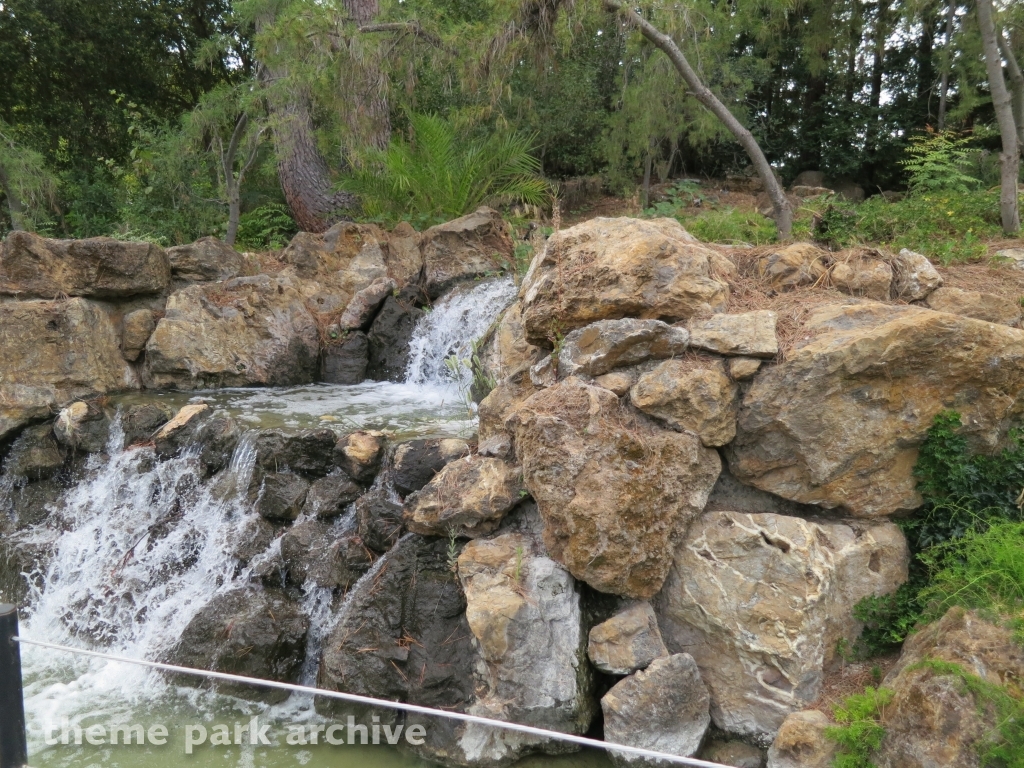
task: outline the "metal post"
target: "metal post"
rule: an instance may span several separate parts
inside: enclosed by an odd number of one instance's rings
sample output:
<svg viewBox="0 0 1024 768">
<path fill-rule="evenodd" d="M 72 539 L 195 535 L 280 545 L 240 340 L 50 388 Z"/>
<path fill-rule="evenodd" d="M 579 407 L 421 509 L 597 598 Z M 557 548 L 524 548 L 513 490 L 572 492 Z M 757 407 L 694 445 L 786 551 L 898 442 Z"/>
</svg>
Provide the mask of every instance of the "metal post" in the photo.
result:
<svg viewBox="0 0 1024 768">
<path fill-rule="evenodd" d="M 0 768 L 21 768 L 27 764 L 27 747 L 20 653 L 19 644 L 13 640 L 18 634 L 18 619 L 16 606 L 0 603 Z"/>
</svg>

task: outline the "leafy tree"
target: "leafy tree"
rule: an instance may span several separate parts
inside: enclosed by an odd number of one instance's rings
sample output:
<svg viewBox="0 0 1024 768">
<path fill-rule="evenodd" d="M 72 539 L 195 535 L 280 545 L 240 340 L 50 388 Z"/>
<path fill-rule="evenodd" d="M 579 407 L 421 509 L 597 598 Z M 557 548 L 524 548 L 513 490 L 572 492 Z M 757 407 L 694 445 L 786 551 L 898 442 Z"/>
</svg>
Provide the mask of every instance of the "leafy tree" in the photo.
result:
<svg viewBox="0 0 1024 768">
<path fill-rule="evenodd" d="M 12 230 L 33 229 L 45 220 L 48 212 L 52 212 L 55 200 L 56 180 L 48 168 L 41 154 L 15 141 L 10 127 L 0 121 L 0 190 L 6 200 Z"/>
</svg>

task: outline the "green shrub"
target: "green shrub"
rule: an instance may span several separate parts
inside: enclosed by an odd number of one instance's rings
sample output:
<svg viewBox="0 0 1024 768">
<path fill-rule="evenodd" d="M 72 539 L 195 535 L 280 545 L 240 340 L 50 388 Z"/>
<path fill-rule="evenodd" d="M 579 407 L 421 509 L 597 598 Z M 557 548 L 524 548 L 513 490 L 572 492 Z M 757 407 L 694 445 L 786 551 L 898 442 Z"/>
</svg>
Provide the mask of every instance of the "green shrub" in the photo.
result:
<svg viewBox="0 0 1024 768">
<path fill-rule="evenodd" d="M 980 151 L 970 146 L 975 138 L 971 136 L 960 136 L 953 132 L 930 132 L 911 137 L 907 152 L 908 158 L 900 163 L 908 173 L 908 186 L 911 194 L 937 193 L 942 192 L 966 194 L 980 186 L 982 182 L 967 172 L 972 163 L 972 158 Z"/>
<path fill-rule="evenodd" d="M 693 235 L 704 242 L 766 244 L 777 240 L 777 228 L 772 220 L 756 212 L 743 212 L 731 206 L 720 206 L 703 195 L 697 182 L 690 180 L 683 180 L 676 183 L 668 192 L 668 199 L 654 204 L 643 211 L 646 217 L 674 217 Z"/>
<path fill-rule="evenodd" d="M 486 201 L 519 202 L 538 205 L 547 201 L 548 185 L 540 176 L 540 162 L 532 153 L 533 137 L 512 131 L 495 131 L 482 138 L 460 135 L 452 122 L 434 115 L 409 114 L 412 140 L 395 135 L 387 149 L 366 151 L 361 159 L 361 168 L 343 181 L 344 188 L 360 196 L 366 218 L 388 222 L 410 219 L 417 225 L 428 225 L 452 219 L 470 212 Z"/>
<path fill-rule="evenodd" d="M 246 248 L 256 250 L 283 248 L 297 232 L 298 228 L 286 205 L 278 203 L 268 203 L 240 216 L 237 243 Z"/>
<path fill-rule="evenodd" d="M 834 201 L 826 208 L 815 231 L 815 236 L 838 249 L 860 244 L 882 245 L 894 250 L 907 248 L 924 254 L 945 264 L 977 258 L 988 253 L 982 239 L 1000 236 L 998 190 L 962 192 L 943 191 L 910 196 L 891 202 L 880 195 L 872 197 L 859 204 Z"/>
<path fill-rule="evenodd" d="M 853 616 L 864 624 L 864 628 L 854 647 L 857 657 L 870 658 L 897 651 L 920 621 L 923 611 L 919 596 L 922 588 L 927 582 L 923 565 L 917 562 L 910 572 L 910 579 L 891 594 L 865 597 L 854 606 Z"/>
<path fill-rule="evenodd" d="M 825 728 L 825 736 L 836 743 L 839 748 L 838 752 L 832 763 L 835 768 L 874 768 L 871 758 L 871 753 L 879 748 L 886 732 L 879 722 L 885 706 L 891 702 L 894 692 L 884 688 L 875 688 L 868 686 L 863 694 L 854 694 L 844 700 L 843 704 L 834 706 L 834 716 L 838 725 Z"/>
</svg>

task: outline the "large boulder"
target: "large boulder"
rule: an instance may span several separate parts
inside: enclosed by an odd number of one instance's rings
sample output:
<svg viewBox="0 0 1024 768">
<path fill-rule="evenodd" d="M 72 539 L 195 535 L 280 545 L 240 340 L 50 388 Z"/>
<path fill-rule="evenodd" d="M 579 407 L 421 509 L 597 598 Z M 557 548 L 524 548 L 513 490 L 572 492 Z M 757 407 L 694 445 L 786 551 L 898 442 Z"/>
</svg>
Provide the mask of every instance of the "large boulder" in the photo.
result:
<svg viewBox="0 0 1024 768">
<path fill-rule="evenodd" d="M 711 715 L 719 729 L 756 738 L 773 737 L 788 714 L 808 707 L 820 693 L 824 669 L 831 662 L 841 639 L 851 645 L 862 629 L 852 616 L 854 605 L 863 597 L 890 593 L 906 580 L 909 555 L 900 530 L 890 523 L 853 528 L 839 523 L 816 523 L 785 515 L 708 512 L 692 525 L 677 552 L 675 564 L 655 605 L 668 650 L 692 654 L 711 693 Z"/>
<path fill-rule="evenodd" d="M 297 683 L 302 666 L 309 621 L 299 606 L 280 590 L 253 588 L 240 588 L 213 597 L 191 620 L 165 659 L 170 664 L 283 682 Z M 206 682 L 204 678 L 180 675 L 180 683 L 192 685 L 210 685 L 216 690 L 227 695 L 273 703 L 281 702 L 289 696 L 287 691 L 222 681 Z"/>
<path fill-rule="evenodd" d="M 507 513 L 522 500 L 523 487 L 521 471 L 500 459 L 476 455 L 448 463 L 424 488 L 411 494 L 405 501 L 403 518 L 406 529 L 422 535 L 477 537 L 493 532 Z"/>
<path fill-rule="evenodd" d="M 779 350 L 776 332 L 777 313 L 767 310 L 736 314 L 720 314 L 712 317 L 693 320 L 689 325 L 691 346 L 700 349 L 719 354 L 771 358 L 775 357 Z"/>
<path fill-rule="evenodd" d="M 640 320 L 626 318 L 598 321 L 568 334 L 559 348 L 557 358 L 559 376 L 564 377 L 581 374 L 591 376 L 598 376 L 617 368 L 638 364 L 653 359 L 663 359 L 682 354 L 688 348 L 689 334 L 684 328 L 676 328 L 657 320 Z"/>
<path fill-rule="evenodd" d="M 507 419 L 514 436 L 515 450 L 523 466 L 525 485 L 538 504 L 544 523 L 544 542 L 552 557 L 565 565 L 573 575 L 601 591 L 644 599 L 658 592 L 671 565 L 674 546 L 687 524 L 701 512 L 722 466 L 717 453 L 702 446 L 696 436 L 659 429 L 641 415 L 624 411 L 612 391 L 586 384 L 574 377 L 534 394 Z"/>
<path fill-rule="evenodd" d="M 601 704 L 604 715 L 604 730 L 606 741 L 686 757 L 694 756 L 700 748 L 710 724 L 709 695 L 694 659 L 689 654 L 681 653 L 654 660 L 647 668 L 621 680 L 602 697 Z M 615 765 L 660 766 L 668 763 L 610 750 L 609 755 Z"/>
<path fill-rule="evenodd" d="M 59 408 L 72 401 L 140 387 L 137 376 L 121 355 L 119 333 L 106 312 L 97 304 L 83 298 L 74 298 L 66 301 L 25 301 L 0 303 L 0 441 L 30 421 L 48 418 Z"/>
<path fill-rule="evenodd" d="M 481 360 L 482 366 L 487 375 L 496 382 L 500 382 L 512 375 L 530 367 L 537 362 L 542 354 L 541 349 L 527 342 L 522 319 L 522 303 L 517 301 L 507 308 L 484 345 Z"/>
<path fill-rule="evenodd" d="M 951 608 L 942 619 L 907 638 L 900 659 L 882 682 L 895 693 L 892 700 L 885 708 L 880 721 L 886 732 L 880 748 L 872 758 L 879 768 L 938 768 L 942 766 L 977 768 L 983 764 L 980 753 L 1000 741 L 999 729 L 1005 716 L 994 707 L 991 699 L 977 693 L 983 686 L 1006 687 L 1004 693 L 1019 698 L 1021 681 L 1024 677 L 1024 649 L 1014 637 L 1012 629 L 992 623 L 960 608 Z M 972 676 L 978 683 L 973 691 L 965 682 L 965 676 Z"/>
<path fill-rule="evenodd" d="M 346 385 L 354 385 L 362 383 L 365 379 L 369 360 L 369 342 L 366 334 L 360 331 L 353 331 L 345 335 L 336 342 L 325 346 L 322 353 L 320 367 L 320 379 L 327 383 Z"/>
<path fill-rule="evenodd" d="M 476 669 L 476 699 L 469 710 L 473 714 L 570 733 L 585 734 L 595 713 L 593 675 L 586 660 L 584 616 L 574 579 L 564 568 L 547 556 L 529 524 L 495 537 L 468 543 L 458 558 L 458 573 L 467 599 L 466 618 L 481 660 Z M 500 765 L 510 763 L 532 750 L 565 751 L 565 746 L 494 728 L 469 725 L 459 742 L 466 762 L 475 765 Z"/>
<path fill-rule="evenodd" d="M 588 642 L 588 656 L 596 668 L 605 673 L 616 675 L 627 675 L 648 667 L 654 660 L 668 655 L 658 627 L 656 616 L 649 602 L 638 602 L 626 608 L 590 630 Z"/>
<path fill-rule="evenodd" d="M 964 431 L 979 449 L 994 450 L 1020 411 L 1019 397 L 1024 388 L 1024 331 L 916 307 L 863 303 L 825 306 L 811 313 L 801 333 L 805 343 L 788 353 L 786 361 L 759 374 L 742 399 L 735 440 L 727 450 L 730 468 L 738 480 L 794 501 L 845 510 L 857 516 L 889 515 L 921 505 L 913 471 L 919 447 L 938 412 L 951 408 L 963 413 Z"/>
<path fill-rule="evenodd" d="M 543 252 L 535 258 L 522 286 L 523 322 L 528 342 L 550 347 L 554 338 L 599 320 L 630 317 L 675 321 L 725 308 L 728 298 L 728 285 L 714 277 L 712 265 L 718 256 L 691 236 L 673 219 L 642 220 L 625 218 L 596 218 L 551 235 Z"/>
<path fill-rule="evenodd" d="M 29 232 L 17 231 L 11 233 L 0 248 L 0 294 L 13 295 L 23 298 L 54 299 L 60 295 L 102 298 L 114 298 L 159 293 L 167 289 L 170 283 L 170 266 L 166 253 L 156 245 L 140 242 L 125 242 L 103 237 L 80 240 L 62 240 L 46 239 Z"/>
<path fill-rule="evenodd" d="M 413 439 L 398 445 L 395 450 L 392 463 L 391 480 L 396 490 L 403 497 L 424 487 L 449 463 L 470 453 L 470 447 L 465 441 L 451 438 Z"/>
<path fill-rule="evenodd" d="M 720 359 L 697 359 L 695 360 L 667 360 L 640 377 L 630 391 L 630 399 L 634 406 L 674 428 L 696 434 L 706 447 L 716 447 L 728 444 L 735 438 L 739 388 L 727 375 L 724 361 Z"/>
<path fill-rule="evenodd" d="M 507 226 L 499 213 L 489 208 L 481 207 L 472 213 L 429 229 L 422 233 L 420 244 L 424 265 L 424 288 L 431 298 L 437 298 L 449 287 L 458 281 L 495 273 L 508 269 L 514 260 L 514 246 Z"/>
<path fill-rule="evenodd" d="M 1022 309 L 1018 302 L 995 294 L 964 290 L 946 286 L 942 286 L 929 293 L 925 301 L 928 307 L 934 310 L 976 319 L 987 322 L 1015 326 L 1020 324 Z"/>
<path fill-rule="evenodd" d="M 161 319 L 147 345 L 143 377 L 147 387 L 189 390 L 233 386 L 285 386 L 311 382 L 316 379 L 319 351 L 319 337 L 316 323 L 291 279 L 261 275 L 251 278 L 236 278 L 223 283 L 191 286 L 173 294 L 168 300 L 165 316 Z"/>
<path fill-rule="evenodd" d="M 280 258 L 298 278 L 315 281 L 319 285 L 327 310 L 343 309 L 352 297 L 375 281 L 388 276 L 387 235 L 374 224 L 359 224 L 352 222 L 341 222 L 322 234 L 298 233 L 281 253 Z"/>
<path fill-rule="evenodd" d="M 227 280 L 241 275 L 245 265 L 242 255 L 232 247 L 216 237 L 204 237 L 190 244 L 168 248 L 167 253 L 173 278 L 185 282 L 213 282 Z"/>
<path fill-rule="evenodd" d="M 475 684 L 473 670 L 478 657 L 471 644 L 472 634 L 466 621 L 466 601 L 454 571 L 459 548 L 452 552 L 446 539 L 427 540 L 409 533 L 375 563 L 371 571 L 351 588 L 324 643 L 318 677 L 318 687 L 465 713 L 473 699 Z M 383 723 L 426 723 L 426 744 L 417 749 L 430 759 L 447 761 L 463 754 L 457 745 L 464 726 L 456 722 L 386 711 L 378 712 Z M 316 709 L 327 715 L 352 714 L 352 705 L 334 700 L 317 698 Z"/>
<path fill-rule="evenodd" d="M 423 316 L 423 311 L 419 309 L 406 297 L 389 295 L 385 300 L 368 332 L 368 361 L 366 372 L 368 378 L 378 381 L 404 381 L 410 353 L 409 347 L 413 332 L 419 319 Z"/>
</svg>

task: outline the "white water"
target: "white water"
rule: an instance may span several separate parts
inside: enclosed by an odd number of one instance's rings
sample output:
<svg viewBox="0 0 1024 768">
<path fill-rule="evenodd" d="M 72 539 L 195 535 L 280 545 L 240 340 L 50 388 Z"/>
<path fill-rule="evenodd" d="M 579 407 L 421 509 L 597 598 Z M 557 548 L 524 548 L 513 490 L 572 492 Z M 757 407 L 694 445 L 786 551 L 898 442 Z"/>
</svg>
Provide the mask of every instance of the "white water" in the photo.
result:
<svg viewBox="0 0 1024 768">
<path fill-rule="evenodd" d="M 232 554 L 232 543 L 245 536 L 256 515 L 238 493 L 221 499 L 200 476 L 198 462 L 188 455 L 160 462 L 149 448 L 122 450 L 120 428 L 114 428 L 107 460 L 92 457 L 87 479 L 66 493 L 39 533 L 52 540 L 53 553 L 23 614 L 23 636 L 143 659 L 159 659 L 171 649 L 191 619 L 216 594 L 248 582 L 249 577 Z M 482 283 L 441 300 L 416 328 L 407 384 L 367 383 L 353 387 L 315 385 L 274 390 L 235 390 L 205 393 L 199 398 L 250 426 L 308 427 L 315 424 L 388 429 L 401 434 L 463 434 L 474 426 L 459 391 L 468 386 L 467 371 L 453 376 L 443 361 L 452 354 L 468 357 L 472 341 L 482 335 L 515 293 L 511 279 Z M 32 764 L 72 766 L 101 765 L 184 764 L 179 744 L 171 753 L 154 748 L 111 750 L 44 745 L 44 726 L 60 727 L 62 720 L 85 726 L 95 723 L 183 723 L 243 718 L 256 713 L 296 723 L 316 717 L 310 699 L 297 697 L 272 708 L 171 684 L 161 674 L 128 665 L 74 657 L 26 645 L 22 649 Z M 338 765 L 337 755 L 292 749 L 233 748 L 187 758 L 190 765 L 275 766 L 314 763 Z M 329 591 L 308 584 L 301 604 L 311 620 L 302 683 L 315 683 L 320 645 L 344 608 Z M 247 488 L 256 457 L 252 440 L 243 436 L 226 471 L 235 478 L 218 478 L 217 487 Z M 371 763 L 387 768 L 416 762 L 390 751 L 348 749 L 347 762 Z M 149 393 L 177 406 L 189 401 L 190 395 Z"/>
</svg>

